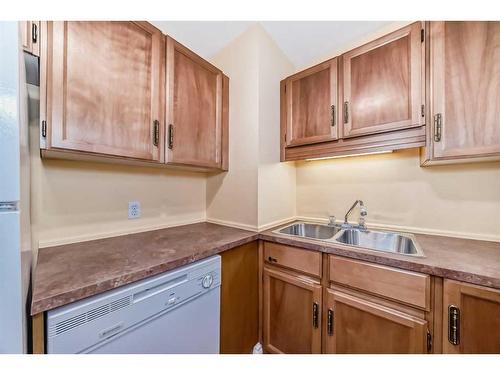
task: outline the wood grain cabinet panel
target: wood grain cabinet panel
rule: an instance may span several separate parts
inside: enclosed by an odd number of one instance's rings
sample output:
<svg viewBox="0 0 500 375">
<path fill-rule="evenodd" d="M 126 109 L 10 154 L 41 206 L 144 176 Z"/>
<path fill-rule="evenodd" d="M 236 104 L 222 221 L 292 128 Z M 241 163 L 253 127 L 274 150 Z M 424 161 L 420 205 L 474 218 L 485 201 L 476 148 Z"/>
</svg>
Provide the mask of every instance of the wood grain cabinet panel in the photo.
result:
<svg viewBox="0 0 500 375">
<path fill-rule="evenodd" d="M 361 290 L 426 310 L 430 310 L 430 276 L 423 274 L 380 265 L 346 258 L 329 255 L 329 265 L 330 281 Z"/>
<path fill-rule="evenodd" d="M 273 268 L 265 266 L 263 270 L 263 330 L 264 350 L 269 353 L 283 353 L 296 354 L 321 353 L 321 322 L 322 288 L 319 282 L 305 276 L 293 273 L 286 273 Z"/>
<path fill-rule="evenodd" d="M 382 305 L 338 291 L 327 289 L 325 308 L 327 316 L 325 348 L 325 353 L 352 354 L 375 354 L 379 353 L 392 354 L 427 353 L 427 321 Z"/>
<path fill-rule="evenodd" d="M 167 122 L 168 126 L 167 135 L 167 163 L 213 168 L 221 168 L 222 158 L 221 154 L 223 119 L 222 113 L 223 75 L 221 71 L 171 38 L 167 37 Z"/>
<path fill-rule="evenodd" d="M 443 353 L 493 353 L 500 354 L 500 290 L 493 289 L 445 279 L 443 289 Z"/>
<path fill-rule="evenodd" d="M 337 77 L 337 59 L 336 58 L 306 70 L 288 78 L 285 84 L 287 112 L 286 141 L 287 146 L 301 145 L 334 140 L 338 138 Z"/>
<path fill-rule="evenodd" d="M 259 275 L 258 252 L 258 243 L 255 241 L 221 253 L 221 263 L 222 277 L 221 293 L 220 350 L 221 354 L 248 354 L 252 352 L 253 347 L 259 340 Z"/>
<path fill-rule="evenodd" d="M 500 160 L 500 22 L 467 22 L 430 22 L 429 35 L 430 51 L 429 55 L 430 93 L 429 99 L 433 121 L 432 131 L 428 137 L 427 161 L 451 161 Z"/>
<path fill-rule="evenodd" d="M 272 265 L 285 267 L 320 278 L 321 278 L 322 266 L 322 254 L 319 252 L 307 250 L 285 245 L 278 244 L 270 242 L 264 242 L 264 261 Z"/>
<path fill-rule="evenodd" d="M 421 106 L 423 102 L 423 45 L 421 38 L 422 22 L 416 22 L 391 34 L 348 52 L 343 55 L 343 85 L 344 99 L 343 118 L 344 122 L 343 137 L 351 137 L 419 126 L 425 123 L 422 115 Z"/>
<path fill-rule="evenodd" d="M 150 161 L 160 161 L 161 135 L 155 141 L 155 129 L 158 133 L 163 122 L 162 98 L 164 89 L 163 80 L 164 48 L 163 36 L 159 30 L 147 23 L 129 22 L 48 22 L 47 27 L 47 43 L 46 70 L 47 140 L 48 148 L 139 159 Z"/>
</svg>

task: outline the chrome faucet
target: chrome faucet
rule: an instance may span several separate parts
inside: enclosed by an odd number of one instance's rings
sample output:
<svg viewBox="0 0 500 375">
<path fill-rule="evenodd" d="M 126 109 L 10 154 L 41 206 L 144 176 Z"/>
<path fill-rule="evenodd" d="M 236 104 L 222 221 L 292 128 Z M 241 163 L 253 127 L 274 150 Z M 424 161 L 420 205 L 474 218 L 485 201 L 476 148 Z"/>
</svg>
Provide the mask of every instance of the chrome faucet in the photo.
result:
<svg viewBox="0 0 500 375">
<path fill-rule="evenodd" d="M 365 220 L 366 215 L 367 217 L 367 210 L 362 200 L 356 200 L 354 203 L 347 212 L 345 216 L 345 218 L 343 226 L 347 227 L 351 227 L 351 226 L 348 222 L 348 218 L 352 211 L 356 206 L 359 202 L 360 208 L 360 215 L 358 223 L 360 229 L 366 229 Z"/>
</svg>

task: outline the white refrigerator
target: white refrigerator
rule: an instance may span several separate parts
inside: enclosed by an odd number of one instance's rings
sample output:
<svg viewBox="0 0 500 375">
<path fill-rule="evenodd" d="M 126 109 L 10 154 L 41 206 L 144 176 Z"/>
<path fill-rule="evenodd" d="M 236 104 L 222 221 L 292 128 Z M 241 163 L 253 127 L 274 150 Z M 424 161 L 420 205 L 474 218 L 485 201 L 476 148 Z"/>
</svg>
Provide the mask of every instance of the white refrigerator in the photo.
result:
<svg viewBox="0 0 500 375">
<path fill-rule="evenodd" d="M 24 345 L 23 341 L 23 312 L 25 308 L 23 297 L 21 254 L 21 221 L 20 206 L 21 184 L 21 169 L 20 132 L 26 120 L 25 78 L 23 54 L 20 47 L 19 27 L 17 22 L 0 22 L 0 353 L 22 353 Z"/>
</svg>

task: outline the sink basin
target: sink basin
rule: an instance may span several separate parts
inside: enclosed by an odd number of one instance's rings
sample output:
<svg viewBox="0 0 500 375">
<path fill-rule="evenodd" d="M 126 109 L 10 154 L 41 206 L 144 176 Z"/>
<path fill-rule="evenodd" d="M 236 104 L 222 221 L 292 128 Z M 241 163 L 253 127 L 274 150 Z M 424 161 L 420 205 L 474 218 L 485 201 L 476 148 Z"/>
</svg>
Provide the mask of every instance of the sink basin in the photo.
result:
<svg viewBox="0 0 500 375">
<path fill-rule="evenodd" d="M 333 238 L 340 230 L 340 227 L 336 226 L 331 226 L 319 224 L 305 223 L 295 223 L 293 224 L 275 231 L 276 233 L 308 238 L 324 240 Z"/>
<path fill-rule="evenodd" d="M 356 229 L 344 229 L 335 239 L 336 241 L 345 244 L 379 251 L 416 256 L 424 256 L 415 239 L 412 235 L 399 233 L 390 232 L 368 231 L 370 230 L 363 231 Z"/>
</svg>

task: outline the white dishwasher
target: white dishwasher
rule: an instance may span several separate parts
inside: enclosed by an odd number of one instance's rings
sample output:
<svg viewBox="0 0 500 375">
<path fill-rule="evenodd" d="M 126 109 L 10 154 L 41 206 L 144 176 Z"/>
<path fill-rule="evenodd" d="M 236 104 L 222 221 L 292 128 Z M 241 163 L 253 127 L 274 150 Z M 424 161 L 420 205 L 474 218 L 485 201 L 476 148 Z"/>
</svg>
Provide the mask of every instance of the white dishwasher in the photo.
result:
<svg viewBox="0 0 500 375">
<path fill-rule="evenodd" d="M 151 354 L 162 353 L 219 353 L 221 262 L 219 256 L 214 256 L 141 281 L 139 281 L 47 312 L 47 353 L 100 353 L 104 354 L 129 353 Z"/>
</svg>

